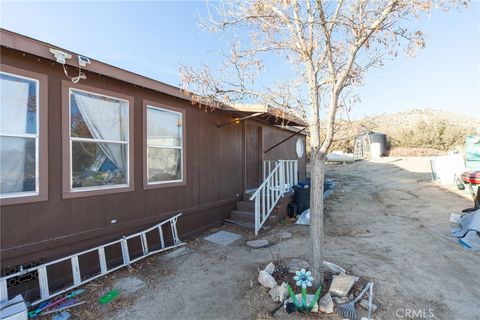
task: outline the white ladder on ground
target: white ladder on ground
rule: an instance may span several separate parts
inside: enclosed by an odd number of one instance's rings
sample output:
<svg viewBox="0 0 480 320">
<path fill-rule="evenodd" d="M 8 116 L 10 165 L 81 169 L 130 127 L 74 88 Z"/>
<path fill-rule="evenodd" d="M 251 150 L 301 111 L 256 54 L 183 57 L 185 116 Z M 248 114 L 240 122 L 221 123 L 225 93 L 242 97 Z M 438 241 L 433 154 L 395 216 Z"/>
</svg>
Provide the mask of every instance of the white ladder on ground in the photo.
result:
<svg viewBox="0 0 480 320">
<path fill-rule="evenodd" d="M 7 301 L 9 296 L 8 280 L 12 278 L 34 272 L 38 272 L 38 286 L 41 297 L 30 304 L 32 306 L 73 289 L 93 280 L 131 264 L 150 255 L 174 248 L 186 244 L 179 239 L 177 231 L 176 223 L 180 213 L 143 231 L 123 237 L 118 240 L 93 248 L 53 261 L 17 272 L 0 278 L 0 302 Z M 53 292 L 50 290 L 49 285 L 47 268 L 69 260 L 70 260 L 73 283 L 67 287 Z M 79 257 L 91 253 L 97 254 L 100 268 L 100 272 L 94 275 L 89 275 L 82 277 L 80 268 Z M 121 247 L 122 259 L 121 264 L 110 268 L 108 267 L 105 249 L 116 245 Z M 132 259 L 127 242 L 131 239 L 135 239 L 140 240 L 142 251 L 141 255 Z M 170 232 L 170 239 L 172 240 L 167 241 L 164 236 L 163 225 L 166 229 L 165 232 Z M 156 241 L 158 235 L 158 242 L 153 244 L 148 241 L 147 234 L 152 240 L 152 236 Z"/>
</svg>

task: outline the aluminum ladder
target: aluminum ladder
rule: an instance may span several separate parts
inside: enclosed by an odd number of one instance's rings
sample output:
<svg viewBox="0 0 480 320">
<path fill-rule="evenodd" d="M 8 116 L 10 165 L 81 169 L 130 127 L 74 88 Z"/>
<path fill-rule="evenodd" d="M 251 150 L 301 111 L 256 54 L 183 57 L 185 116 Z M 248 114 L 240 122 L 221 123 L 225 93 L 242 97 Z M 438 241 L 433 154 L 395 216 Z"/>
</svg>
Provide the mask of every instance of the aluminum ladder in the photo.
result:
<svg viewBox="0 0 480 320">
<path fill-rule="evenodd" d="M 370 144 L 371 143 L 369 135 L 367 133 L 363 133 L 361 134 L 360 134 L 355 137 L 354 148 L 354 159 L 356 160 L 360 159 L 364 159 L 368 156 Z"/>
<path fill-rule="evenodd" d="M 31 272 L 38 272 L 38 281 L 40 294 L 40 298 L 30 303 L 29 306 L 34 306 L 45 300 L 49 299 L 85 284 L 93 280 L 131 264 L 148 256 L 186 244 L 180 240 L 178 236 L 176 224 L 177 220 L 181 213 L 172 217 L 147 229 L 137 233 L 125 236 L 118 240 L 93 248 L 59 259 L 37 266 L 23 270 L 0 278 L 0 302 L 8 301 L 8 280 Z M 52 292 L 49 287 L 47 268 L 56 264 L 64 262 L 70 260 L 73 284 L 63 289 Z M 98 254 L 100 273 L 82 278 L 79 261 L 79 257 L 94 252 Z M 105 249 L 115 245 L 120 245 L 122 256 L 122 263 L 112 268 L 108 268 Z M 142 255 L 132 259 L 128 247 L 128 240 L 137 238 L 141 241 Z M 159 242 L 156 244 L 159 249 L 151 250 L 154 245 L 148 243 L 147 234 L 152 234 L 158 232 Z M 162 227 L 170 223 L 171 237 L 171 241 L 167 242 L 164 237 L 164 232 Z"/>
</svg>

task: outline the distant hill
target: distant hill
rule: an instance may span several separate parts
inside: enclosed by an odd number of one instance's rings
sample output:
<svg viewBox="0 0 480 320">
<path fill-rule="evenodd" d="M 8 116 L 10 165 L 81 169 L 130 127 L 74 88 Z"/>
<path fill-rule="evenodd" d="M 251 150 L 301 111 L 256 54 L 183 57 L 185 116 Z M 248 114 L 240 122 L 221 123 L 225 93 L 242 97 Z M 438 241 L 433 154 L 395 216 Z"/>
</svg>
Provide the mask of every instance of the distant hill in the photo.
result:
<svg viewBox="0 0 480 320">
<path fill-rule="evenodd" d="M 331 150 L 342 150 L 348 152 L 353 152 L 353 137 L 363 130 L 374 131 L 386 133 L 390 149 L 394 149 L 399 153 L 415 149 L 422 151 L 417 154 L 440 154 L 452 149 L 462 150 L 467 135 L 475 134 L 476 130 L 480 127 L 480 118 L 472 117 L 449 111 L 430 109 L 412 109 L 403 112 L 366 117 L 366 118 L 351 122 L 339 120 L 336 136 L 337 140 L 333 145 Z M 327 125 L 323 123 L 323 129 Z M 401 149 L 409 149 L 405 150 L 400 152 Z"/>
<path fill-rule="evenodd" d="M 480 119 L 457 113 L 448 111 L 432 109 L 413 109 L 393 114 L 387 114 L 369 117 L 365 119 L 369 124 L 373 131 L 377 131 L 386 133 L 389 139 L 389 143 L 391 147 L 395 147 L 418 148 L 416 147 L 431 148 L 441 150 L 447 150 L 458 145 L 463 145 L 466 136 L 475 133 L 476 129 L 480 127 Z"/>
<path fill-rule="evenodd" d="M 407 111 L 391 114 L 386 114 L 377 116 L 367 117 L 369 119 L 380 127 L 384 128 L 388 128 L 393 124 L 399 124 L 397 125 L 404 128 L 411 127 L 415 127 L 420 122 L 434 122 L 445 121 L 448 125 L 453 126 L 469 128 L 475 128 L 480 126 L 480 119 L 473 116 L 470 117 L 466 115 L 453 112 L 435 109 L 412 109 Z"/>
</svg>

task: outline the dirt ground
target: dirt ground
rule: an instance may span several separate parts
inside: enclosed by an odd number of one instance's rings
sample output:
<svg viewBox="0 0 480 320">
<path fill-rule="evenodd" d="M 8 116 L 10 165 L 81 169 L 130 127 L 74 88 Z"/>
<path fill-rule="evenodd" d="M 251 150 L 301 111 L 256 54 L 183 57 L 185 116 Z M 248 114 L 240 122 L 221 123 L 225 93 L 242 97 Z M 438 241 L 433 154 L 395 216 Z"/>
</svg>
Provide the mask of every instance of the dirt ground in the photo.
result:
<svg viewBox="0 0 480 320">
<path fill-rule="evenodd" d="M 473 202 L 459 192 L 435 186 L 430 180 L 428 158 L 386 158 L 378 161 L 364 161 L 343 165 L 329 165 L 327 176 L 338 180 L 338 186 L 327 204 L 326 216 L 325 259 L 344 267 L 350 273 L 375 282 L 374 302 L 380 307 L 374 317 L 380 319 L 411 319 L 414 311 L 417 318 L 446 319 L 480 319 L 480 254 L 463 249 L 449 234 L 449 215 L 471 206 Z M 272 260 L 272 254 L 281 258 L 307 257 L 308 227 L 284 223 L 261 234 L 261 238 L 269 239 L 273 245 L 269 248 L 251 249 L 244 243 L 253 236 L 231 228 L 220 228 L 243 234 L 243 238 L 227 246 L 216 245 L 203 239 L 206 234 L 188 243 L 185 247 L 172 253 L 150 257 L 134 266 L 87 286 L 93 301 L 71 311 L 75 319 L 272 319 L 271 312 L 277 306 L 257 281 L 258 270 Z M 147 284 L 134 293 L 121 293 L 119 298 L 106 305 L 99 305 L 95 301 L 102 293 L 114 287 L 115 278 L 137 277 Z M 285 241 L 278 238 L 275 233 L 286 229 L 294 235 Z M 316 319 L 341 319 L 334 315 L 312 317 Z M 288 318 L 284 310 L 275 313 L 275 318 Z M 364 311 L 358 307 L 358 311 L 365 315 Z"/>
</svg>

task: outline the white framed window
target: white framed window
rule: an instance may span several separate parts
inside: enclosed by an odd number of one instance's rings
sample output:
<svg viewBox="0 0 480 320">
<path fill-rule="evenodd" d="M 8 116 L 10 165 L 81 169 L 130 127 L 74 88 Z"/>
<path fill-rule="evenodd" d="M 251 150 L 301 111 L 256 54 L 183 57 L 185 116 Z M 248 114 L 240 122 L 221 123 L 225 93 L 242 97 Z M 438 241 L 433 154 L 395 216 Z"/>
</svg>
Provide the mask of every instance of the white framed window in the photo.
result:
<svg viewBox="0 0 480 320">
<path fill-rule="evenodd" d="M 146 129 L 145 127 L 146 137 L 146 150 L 145 173 L 146 186 L 174 184 L 184 184 L 184 114 L 182 110 L 177 111 L 146 104 L 145 109 Z"/>
<path fill-rule="evenodd" d="M 20 203 L 24 197 L 37 197 L 40 193 L 40 139 L 40 108 L 46 108 L 46 106 L 40 106 L 40 80 L 1 71 L 0 76 L 0 195 L 1 199 L 18 198 Z"/>
<path fill-rule="evenodd" d="M 69 114 L 68 128 L 69 136 L 69 191 L 71 192 L 94 191 L 107 189 L 126 188 L 130 187 L 130 131 L 130 107 L 129 100 L 69 87 L 68 92 L 69 106 L 68 110 Z"/>
</svg>

